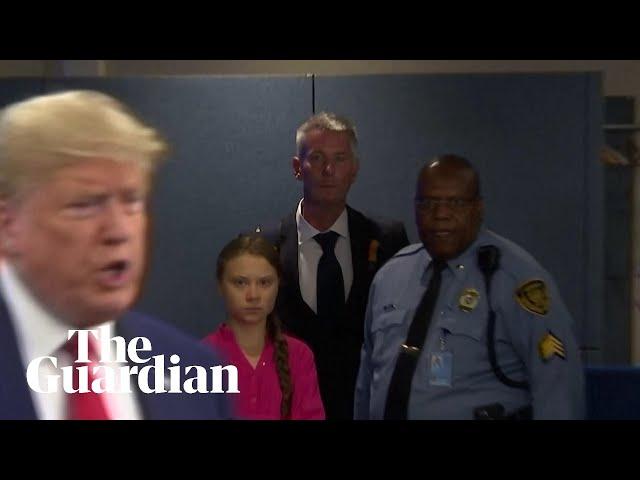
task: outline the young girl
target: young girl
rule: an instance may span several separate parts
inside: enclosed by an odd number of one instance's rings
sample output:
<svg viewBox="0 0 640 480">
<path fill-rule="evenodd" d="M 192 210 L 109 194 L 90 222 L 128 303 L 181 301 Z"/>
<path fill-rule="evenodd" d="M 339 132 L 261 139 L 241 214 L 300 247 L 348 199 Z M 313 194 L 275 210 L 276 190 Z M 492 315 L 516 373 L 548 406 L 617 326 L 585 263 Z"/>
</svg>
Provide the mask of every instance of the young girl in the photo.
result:
<svg viewBox="0 0 640 480">
<path fill-rule="evenodd" d="M 278 253 L 268 241 L 259 236 L 240 236 L 226 245 L 220 253 L 217 263 L 217 277 L 219 290 L 224 299 L 227 312 L 227 321 L 202 341 L 214 347 L 224 358 L 227 363 L 235 365 L 238 371 L 238 388 L 241 392 L 235 395 L 236 414 L 241 419 L 325 419 L 324 410 L 320 396 L 315 365 L 312 352 L 303 342 L 282 333 L 280 323 L 274 309 L 281 274 Z"/>
</svg>

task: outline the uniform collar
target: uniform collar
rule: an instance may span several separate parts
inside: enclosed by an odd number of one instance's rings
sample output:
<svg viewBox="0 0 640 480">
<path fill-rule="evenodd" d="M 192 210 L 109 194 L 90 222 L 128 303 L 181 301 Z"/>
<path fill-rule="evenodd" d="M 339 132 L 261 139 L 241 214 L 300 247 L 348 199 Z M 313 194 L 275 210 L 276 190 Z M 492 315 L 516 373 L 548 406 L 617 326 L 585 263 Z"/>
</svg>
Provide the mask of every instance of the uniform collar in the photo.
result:
<svg viewBox="0 0 640 480">
<path fill-rule="evenodd" d="M 477 267 L 477 251 L 480 246 L 490 243 L 486 228 L 481 228 L 474 242 L 463 252 L 457 257 L 447 261 L 447 270 L 451 271 L 454 276 L 458 279 L 464 278 L 468 269 Z M 423 277 L 423 281 L 425 281 L 427 273 L 430 269 L 432 261 L 431 257 L 427 252 L 427 260 Z"/>
</svg>

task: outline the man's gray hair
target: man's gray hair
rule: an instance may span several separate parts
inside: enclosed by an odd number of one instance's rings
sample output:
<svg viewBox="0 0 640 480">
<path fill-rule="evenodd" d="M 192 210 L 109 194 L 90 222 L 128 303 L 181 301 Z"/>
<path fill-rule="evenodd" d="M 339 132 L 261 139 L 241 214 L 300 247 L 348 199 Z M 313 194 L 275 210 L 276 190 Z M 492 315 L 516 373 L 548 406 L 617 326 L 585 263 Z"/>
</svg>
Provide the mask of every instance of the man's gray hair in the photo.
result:
<svg viewBox="0 0 640 480">
<path fill-rule="evenodd" d="M 304 143 L 307 132 L 314 130 L 322 130 L 338 132 L 346 132 L 350 140 L 351 149 L 355 159 L 358 160 L 357 149 L 358 141 L 356 129 L 352 122 L 348 118 L 328 112 L 322 112 L 312 116 L 308 119 L 297 129 L 296 136 L 296 152 L 298 157 L 302 158 L 305 144 Z"/>
</svg>

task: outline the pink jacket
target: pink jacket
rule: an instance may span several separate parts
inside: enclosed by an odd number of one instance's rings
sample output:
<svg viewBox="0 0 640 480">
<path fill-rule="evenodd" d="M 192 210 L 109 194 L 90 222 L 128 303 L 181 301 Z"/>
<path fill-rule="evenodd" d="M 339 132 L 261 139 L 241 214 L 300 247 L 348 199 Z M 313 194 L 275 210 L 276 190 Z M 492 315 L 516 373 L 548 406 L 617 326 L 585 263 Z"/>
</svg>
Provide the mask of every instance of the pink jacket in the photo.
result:
<svg viewBox="0 0 640 480">
<path fill-rule="evenodd" d="M 274 344 L 268 339 L 255 369 L 251 365 L 244 355 L 237 343 L 233 331 L 223 323 L 218 329 L 203 339 L 204 343 L 213 346 L 228 364 L 236 366 L 238 373 L 238 384 L 239 394 L 233 394 L 236 416 L 243 419 L 263 419 L 280 420 L 280 410 L 281 394 L 274 357 Z M 291 420 L 325 420 L 325 413 L 320 395 L 313 353 L 305 343 L 290 336 L 284 335 L 288 345 L 290 369 L 293 389 L 291 411 Z"/>
</svg>

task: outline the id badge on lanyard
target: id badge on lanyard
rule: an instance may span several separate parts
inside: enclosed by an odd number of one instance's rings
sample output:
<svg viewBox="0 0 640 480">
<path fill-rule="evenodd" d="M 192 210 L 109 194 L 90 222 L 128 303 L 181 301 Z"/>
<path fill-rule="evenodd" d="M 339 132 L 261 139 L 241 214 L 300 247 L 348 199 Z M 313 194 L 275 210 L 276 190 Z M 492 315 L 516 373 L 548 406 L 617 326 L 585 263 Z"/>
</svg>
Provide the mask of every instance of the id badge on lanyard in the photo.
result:
<svg viewBox="0 0 640 480">
<path fill-rule="evenodd" d="M 446 351 L 445 338 L 444 333 L 441 333 L 440 340 L 440 351 L 433 351 L 429 353 L 429 384 L 435 386 L 451 387 L 452 383 L 452 352 Z"/>
</svg>

